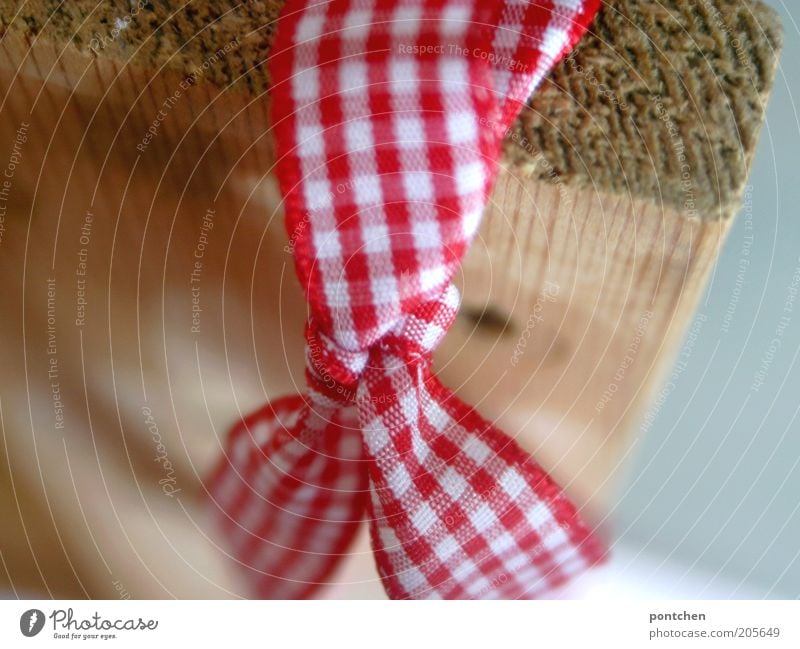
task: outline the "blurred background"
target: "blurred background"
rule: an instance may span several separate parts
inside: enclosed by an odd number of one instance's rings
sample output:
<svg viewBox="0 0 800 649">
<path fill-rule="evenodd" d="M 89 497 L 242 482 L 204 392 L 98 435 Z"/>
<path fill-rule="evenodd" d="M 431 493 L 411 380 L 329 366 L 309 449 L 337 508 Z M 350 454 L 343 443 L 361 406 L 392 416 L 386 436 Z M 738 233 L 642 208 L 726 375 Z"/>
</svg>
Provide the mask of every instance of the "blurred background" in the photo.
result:
<svg viewBox="0 0 800 649">
<path fill-rule="evenodd" d="M 0 597 L 39 596 L 52 585 L 57 595 L 107 597 L 218 597 L 240 592 L 218 549 L 197 533 L 204 514 L 200 479 L 219 457 L 219 441 L 233 421 L 274 395 L 294 392 L 302 378 L 303 301 L 294 295 L 284 231 L 274 207 L 281 201 L 275 185 L 264 177 L 266 145 L 256 146 L 269 128 L 261 102 L 244 105 L 244 95 L 214 93 L 198 83 L 156 128 L 151 121 L 184 80 L 171 69 L 153 81 L 128 70 L 105 105 L 91 92 L 113 88 L 119 76 L 113 64 L 92 75 L 68 68 L 88 84 L 83 105 L 73 101 L 57 73 L 46 94 L 37 85 L 54 64 L 45 51 L 23 72 L 0 76 L 14 91 L 7 105 L 23 112 L 0 125 L 35 122 L 14 185 L 15 214 L 3 239 L 5 304 L 28 306 L 4 310 L 0 330 L 26 333 L 16 341 L 8 334 L 0 351 L 0 418 L 9 449 L 1 447 L 0 494 L 0 566 L 17 585 Z M 632 454 L 620 476 L 623 488 L 606 520 L 613 543 L 613 561 L 574 584 L 565 596 L 607 598 L 794 598 L 800 595 L 800 350 L 800 225 L 794 213 L 800 201 L 797 167 L 800 128 L 792 90 L 800 87 L 800 8 L 778 0 L 764 0 L 780 14 L 784 29 L 784 48 L 743 204 L 676 356 L 633 435 Z M 45 372 L 32 372 L 33 388 L 19 378 L 31 367 L 46 367 L 49 306 L 45 277 L 52 267 L 59 273 L 59 314 L 74 314 L 75 245 L 89 207 L 96 216 L 91 246 L 92 316 L 85 328 L 65 319 L 58 332 L 64 401 L 68 403 L 66 432 L 53 425 L 52 383 Z M 493 376 L 504 375 L 518 335 L 502 337 L 507 321 L 473 337 L 485 314 L 481 301 L 450 340 L 455 351 L 468 339 L 473 353 L 449 365 L 451 385 L 474 376 L 466 401 L 482 405 Z M 529 410 L 541 413 L 530 429 L 530 445 L 566 472 L 592 458 L 604 439 L 599 434 L 571 444 L 582 428 L 569 422 L 559 427 L 548 414 L 565 405 L 554 400 L 549 411 L 518 402 L 519 421 L 529 423 Z M 539 361 L 549 359 L 526 395 L 539 399 L 570 364 L 567 355 L 548 355 L 551 329 L 541 329 L 524 365 L 495 390 L 502 410 Z M 185 282 L 202 229 L 215 213 L 213 240 L 203 258 L 203 337 L 187 336 L 192 295 Z M 125 60 L 151 27 L 112 20 L 128 14 L 125 2 L 101 7 L 110 17 L 99 32 L 111 34 L 99 49 Z M 355 588 L 332 597 L 381 597 L 365 535 L 353 552 L 359 565 L 336 579 Z M 259 54 L 264 35 L 255 30 L 241 47 L 207 71 L 209 82 L 251 62 L 244 53 Z M 231 20 L 230 44 L 243 35 L 241 17 L 263 26 L 263 3 L 244 3 Z M 577 363 L 560 394 L 583 393 L 585 374 Z M 504 257 L 497 265 L 497 286 L 522 271 Z M 581 484 L 594 487 L 609 465 L 601 458 Z M 72 40 L 75 24 L 54 21 L 49 34 Z M 27 223 L 33 223 L 32 257 L 23 256 Z M 175 29 L 203 31 L 205 17 L 180 25 Z M 202 62 L 208 53 L 187 48 L 187 57 Z M 133 114 L 117 139 L 117 118 Z M 179 485 L 176 500 L 163 489 L 164 482 Z M 72 154 L 85 171 L 72 179 Z M 628 0 L 609 0 L 606 7 L 636 6 Z M 102 105 L 90 131 L 88 115 Z M 62 155 L 46 156 L 53 141 Z M 717 0 L 719 6 L 733 6 L 741 0 Z M 229 268 L 227 250 L 237 251 Z"/>
<path fill-rule="evenodd" d="M 800 88 L 799 6 L 779 0 L 766 0 L 781 16 L 784 29 L 784 48 L 743 207 L 736 220 L 677 361 L 642 422 L 622 499 L 613 514 L 618 539 L 613 581 L 603 581 L 602 595 L 607 597 L 609 586 L 621 595 L 723 598 L 797 598 L 800 590 L 800 366 L 800 239 L 798 159 L 800 128 L 793 90 Z M 783 311 L 795 296 L 792 313 Z"/>
</svg>

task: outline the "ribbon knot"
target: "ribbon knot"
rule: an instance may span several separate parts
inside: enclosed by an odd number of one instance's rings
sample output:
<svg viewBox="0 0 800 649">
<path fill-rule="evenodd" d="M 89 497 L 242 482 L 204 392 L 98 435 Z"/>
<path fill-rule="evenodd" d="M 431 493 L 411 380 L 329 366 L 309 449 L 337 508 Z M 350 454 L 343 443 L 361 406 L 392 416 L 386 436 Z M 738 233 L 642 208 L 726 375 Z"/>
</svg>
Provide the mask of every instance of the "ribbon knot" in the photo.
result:
<svg viewBox="0 0 800 649">
<path fill-rule="evenodd" d="M 312 319 L 306 325 L 306 377 L 309 387 L 328 398 L 343 403 L 354 402 L 359 378 L 368 362 L 369 350 L 350 351 L 338 345 L 329 337 L 320 332 Z"/>
<path fill-rule="evenodd" d="M 394 598 L 514 598 L 538 596 L 601 559 L 605 550 L 558 487 L 513 440 L 444 388 L 431 370 L 431 356 L 456 317 L 459 299 L 451 279 L 476 229 L 496 172 L 499 142 L 521 104 L 553 64 L 572 47 L 598 8 L 599 0 L 559 0 L 531 3 L 514 0 L 288 0 L 280 17 L 270 65 L 278 179 L 285 199 L 287 228 L 297 235 L 293 256 L 313 314 L 306 329 L 307 394 L 276 399 L 233 429 L 210 489 L 236 560 L 249 571 L 255 595 L 272 598 L 307 597 L 331 577 L 363 519 L 368 523 L 379 574 L 387 593 Z"/>
<path fill-rule="evenodd" d="M 398 364 L 403 363 L 407 364 L 429 359 L 430 355 L 438 346 L 457 315 L 459 304 L 459 293 L 455 286 L 449 285 L 438 298 L 421 304 L 412 312 L 397 318 L 396 324 L 381 338 L 362 349 L 353 351 L 345 348 L 323 333 L 312 318 L 306 325 L 306 377 L 309 385 L 329 398 L 346 403 L 355 401 L 355 393 L 359 380 L 365 369 L 388 371 Z M 379 358 L 393 358 L 392 367 L 375 366 Z"/>
</svg>

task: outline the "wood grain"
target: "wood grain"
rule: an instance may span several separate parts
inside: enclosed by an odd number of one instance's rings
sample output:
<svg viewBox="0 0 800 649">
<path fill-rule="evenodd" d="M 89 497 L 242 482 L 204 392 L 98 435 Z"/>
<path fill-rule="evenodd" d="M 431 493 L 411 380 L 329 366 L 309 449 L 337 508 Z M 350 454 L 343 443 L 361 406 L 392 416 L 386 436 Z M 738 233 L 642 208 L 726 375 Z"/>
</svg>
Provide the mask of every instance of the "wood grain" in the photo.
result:
<svg viewBox="0 0 800 649">
<path fill-rule="evenodd" d="M 3 305 L 0 392 L 3 438 L 0 489 L 2 577 L 17 594 L 60 597 L 242 597 L 246 593 L 204 513 L 202 480 L 220 452 L 220 438 L 240 415 L 303 384 L 301 330 L 306 308 L 293 273 L 277 190 L 269 172 L 273 161 L 265 94 L 188 80 L 175 68 L 148 69 L 111 58 L 89 56 L 71 44 L 7 31 L 0 48 L 0 168 L 16 160 L 5 200 L 0 245 L 0 299 Z M 542 174 L 527 162 L 502 171 L 480 233 L 458 278 L 465 299 L 462 314 L 435 359 L 444 382 L 520 441 L 565 487 L 595 523 L 605 524 L 627 456 L 636 452 L 637 422 L 673 357 L 728 230 L 731 220 L 693 218 L 652 196 L 600 190 Z M 379 593 L 368 553 L 356 554 L 341 579 L 363 583 L 337 588 L 336 597 Z"/>
</svg>

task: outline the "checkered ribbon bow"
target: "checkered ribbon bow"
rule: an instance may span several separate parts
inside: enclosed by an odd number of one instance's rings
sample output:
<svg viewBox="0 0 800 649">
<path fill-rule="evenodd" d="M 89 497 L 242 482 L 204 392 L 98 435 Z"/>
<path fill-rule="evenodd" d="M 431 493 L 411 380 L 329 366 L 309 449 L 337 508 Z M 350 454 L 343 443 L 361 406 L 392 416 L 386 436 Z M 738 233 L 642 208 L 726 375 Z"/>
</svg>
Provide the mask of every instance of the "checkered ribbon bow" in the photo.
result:
<svg viewBox="0 0 800 649">
<path fill-rule="evenodd" d="M 277 168 L 298 273 L 311 306 L 307 333 L 307 394 L 279 399 L 242 421 L 231 433 L 224 458 L 212 480 L 211 491 L 236 558 L 253 578 L 255 595 L 267 598 L 310 597 L 340 563 L 362 519 L 368 518 L 379 575 L 391 598 L 521 598 L 538 596 L 602 558 L 604 551 L 555 483 L 508 437 L 445 389 L 431 372 L 431 355 L 454 319 L 460 299 L 450 280 L 475 232 L 496 173 L 501 142 L 514 116 L 549 69 L 577 41 L 598 8 L 599 0 L 288 0 L 280 17 L 271 58 L 272 114 L 278 159 Z"/>
</svg>

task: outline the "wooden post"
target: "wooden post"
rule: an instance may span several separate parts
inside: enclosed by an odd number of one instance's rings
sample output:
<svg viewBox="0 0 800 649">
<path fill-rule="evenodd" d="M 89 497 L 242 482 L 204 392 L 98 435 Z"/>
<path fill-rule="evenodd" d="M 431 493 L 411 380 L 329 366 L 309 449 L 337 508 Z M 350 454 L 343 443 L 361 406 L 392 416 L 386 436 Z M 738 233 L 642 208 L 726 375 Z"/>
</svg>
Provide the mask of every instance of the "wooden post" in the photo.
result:
<svg viewBox="0 0 800 649">
<path fill-rule="evenodd" d="M 0 195 L 0 296 L 3 306 L 0 396 L 4 442 L 0 494 L 2 579 L 20 594 L 108 597 L 232 597 L 245 593 L 203 516 L 201 479 L 219 454 L 220 439 L 239 415 L 302 384 L 302 326 L 306 311 L 286 247 L 279 197 L 272 179 L 264 63 L 280 2 L 208 2 L 202 8 L 125 2 L 0 2 L 0 168 L 11 171 Z M 698 3 L 607 1 L 591 33 L 541 87 L 507 139 L 505 162 L 481 230 L 458 279 L 465 297 L 461 315 L 436 360 L 444 381 L 519 440 L 571 493 L 595 522 L 604 522 L 624 460 L 635 447 L 637 424 L 686 330 L 744 189 L 780 47 L 780 27 L 770 9 L 750 0 L 704 0 Z M 370 559 L 361 557 L 341 579 L 372 579 Z M 343 596 L 370 592 L 353 586 L 336 592 Z"/>
</svg>

